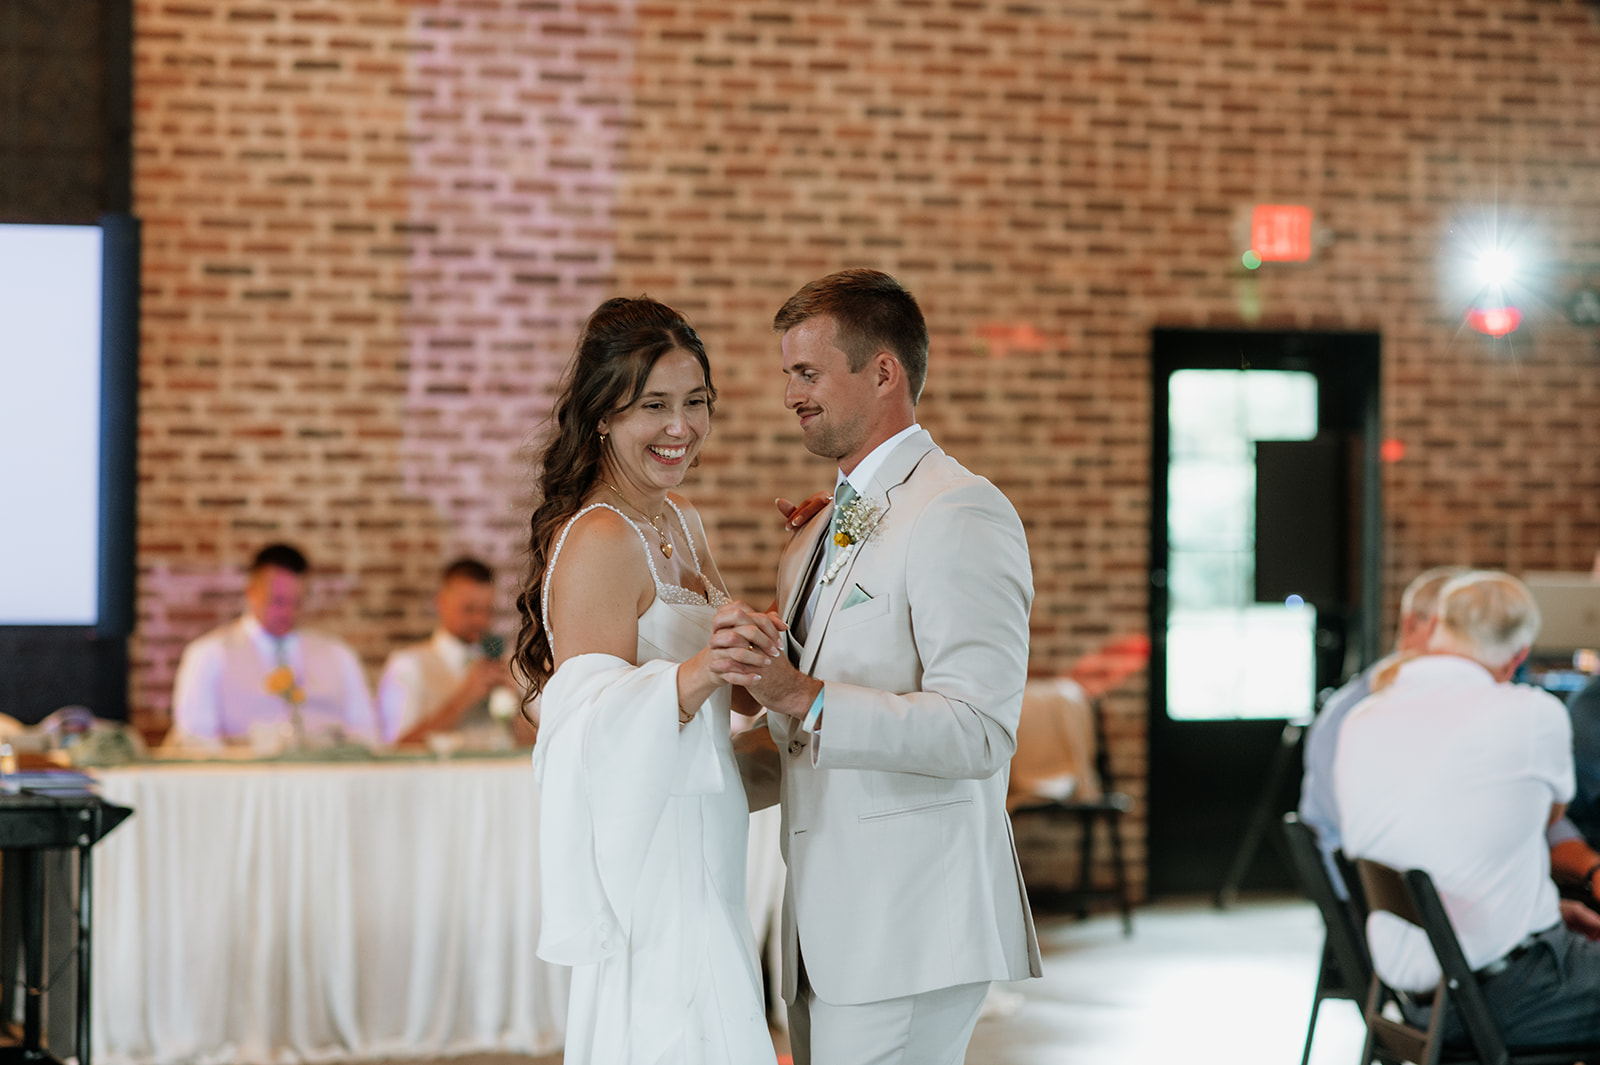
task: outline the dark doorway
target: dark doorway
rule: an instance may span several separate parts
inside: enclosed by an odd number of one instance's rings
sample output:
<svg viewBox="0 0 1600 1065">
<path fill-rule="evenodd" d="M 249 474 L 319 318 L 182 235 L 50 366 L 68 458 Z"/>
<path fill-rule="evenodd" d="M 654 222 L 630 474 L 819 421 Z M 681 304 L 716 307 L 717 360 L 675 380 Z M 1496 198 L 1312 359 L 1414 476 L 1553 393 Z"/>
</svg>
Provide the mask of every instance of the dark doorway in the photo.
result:
<svg viewBox="0 0 1600 1065">
<path fill-rule="evenodd" d="M 1319 693 L 1378 656 L 1380 605 L 1378 458 L 1379 338 L 1374 334 L 1155 330 L 1152 349 L 1152 451 L 1149 883 L 1152 894 L 1216 892 L 1229 872 L 1290 721 L 1310 719 Z M 1293 880 L 1275 845 L 1260 846 L 1241 885 L 1246 888 L 1289 888 Z M 1264 796 L 1273 813 L 1293 808 L 1298 796 L 1300 753 L 1287 750 L 1287 771 L 1275 793 Z"/>
</svg>

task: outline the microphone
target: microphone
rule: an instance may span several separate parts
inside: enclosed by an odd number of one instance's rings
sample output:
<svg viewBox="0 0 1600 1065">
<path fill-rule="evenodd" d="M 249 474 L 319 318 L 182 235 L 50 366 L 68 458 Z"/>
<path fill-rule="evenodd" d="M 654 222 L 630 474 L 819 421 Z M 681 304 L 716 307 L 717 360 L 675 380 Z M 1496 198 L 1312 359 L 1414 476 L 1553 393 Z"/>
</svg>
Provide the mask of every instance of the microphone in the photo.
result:
<svg viewBox="0 0 1600 1065">
<path fill-rule="evenodd" d="M 494 633 L 485 633 L 480 640 L 480 648 L 484 656 L 489 659 L 496 660 L 502 656 L 505 650 L 505 639 L 499 635 Z"/>
</svg>

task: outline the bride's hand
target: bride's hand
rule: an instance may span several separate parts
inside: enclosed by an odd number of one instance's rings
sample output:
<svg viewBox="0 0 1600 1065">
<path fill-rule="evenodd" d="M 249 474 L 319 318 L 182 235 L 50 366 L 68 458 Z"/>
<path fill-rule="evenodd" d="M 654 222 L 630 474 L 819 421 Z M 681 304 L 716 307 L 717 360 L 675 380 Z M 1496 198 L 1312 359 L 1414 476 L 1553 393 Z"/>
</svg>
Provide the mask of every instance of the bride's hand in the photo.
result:
<svg viewBox="0 0 1600 1065">
<path fill-rule="evenodd" d="M 736 600 L 719 608 L 713 620 L 713 645 L 717 645 L 716 637 L 723 634 L 725 645 L 736 646 L 736 640 L 741 639 L 759 649 L 764 649 L 774 657 L 783 652 L 783 634 L 788 629 L 774 609 L 759 611 L 742 601 Z"/>
<path fill-rule="evenodd" d="M 758 611 L 739 600 L 720 607 L 713 621 L 713 631 L 707 647 L 709 671 L 721 683 L 747 685 L 758 680 L 761 671 L 769 661 L 783 653 L 783 633 L 786 627 L 774 613 Z"/>
<path fill-rule="evenodd" d="M 782 652 L 782 633 L 786 628 L 775 614 L 756 611 L 747 604 L 736 601 L 719 608 L 713 622 L 713 631 L 706 647 L 680 666 L 678 673 L 680 720 L 685 723 L 692 718 L 700 706 L 716 689 L 728 685 L 746 686 L 759 681 L 763 668 Z"/>
<path fill-rule="evenodd" d="M 833 501 L 833 494 L 826 492 L 819 492 L 798 504 L 781 497 L 775 500 L 775 505 L 785 519 L 785 528 L 790 531 L 795 531 L 801 528 L 816 514 Z"/>
</svg>

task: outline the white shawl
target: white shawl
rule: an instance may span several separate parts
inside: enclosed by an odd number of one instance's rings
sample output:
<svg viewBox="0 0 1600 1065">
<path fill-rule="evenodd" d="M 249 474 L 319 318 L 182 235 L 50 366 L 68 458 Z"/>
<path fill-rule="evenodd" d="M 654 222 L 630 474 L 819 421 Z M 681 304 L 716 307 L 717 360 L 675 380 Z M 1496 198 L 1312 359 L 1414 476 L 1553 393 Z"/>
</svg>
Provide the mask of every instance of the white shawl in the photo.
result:
<svg viewBox="0 0 1600 1065">
<path fill-rule="evenodd" d="M 725 787 L 707 712 L 679 730 L 676 663 L 654 659 L 638 667 L 608 654 L 584 654 L 564 662 L 544 688 L 540 731 L 532 759 L 540 791 L 541 924 L 537 954 L 545 961 L 569 966 L 599 962 L 627 948 L 640 874 L 669 797 L 720 792 Z"/>
</svg>

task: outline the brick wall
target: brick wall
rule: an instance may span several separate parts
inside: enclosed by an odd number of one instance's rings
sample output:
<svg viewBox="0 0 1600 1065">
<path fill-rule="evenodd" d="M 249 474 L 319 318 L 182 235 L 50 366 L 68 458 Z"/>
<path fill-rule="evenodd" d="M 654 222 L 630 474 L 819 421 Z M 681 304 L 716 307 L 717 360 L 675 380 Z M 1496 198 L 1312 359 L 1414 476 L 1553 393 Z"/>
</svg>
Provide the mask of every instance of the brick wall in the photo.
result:
<svg viewBox="0 0 1600 1065">
<path fill-rule="evenodd" d="M 1565 322 L 1558 298 L 1579 281 L 1600 282 L 1600 15 L 1580 0 L 1352 5 L 1308 0 L 1037 5 L 966 1 L 652 3 L 146 0 L 137 10 L 137 200 L 147 236 L 137 707 L 153 730 L 164 724 L 172 670 L 184 640 L 236 609 L 239 561 L 268 536 L 301 540 L 319 565 L 321 623 L 350 637 L 373 666 L 394 641 L 426 630 L 431 573 L 453 551 L 472 549 L 515 571 L 527 479 L 526 453 L 582 315 L 605 294 L 646 292 L 689 311 L 708 343 L 722 396 L 714 439 L 692 484 L 736 594 L 768 596 L 777 537 L 769 500 L 825 486 L 829 471 L 804 453 L 781 402 L 771 313 L 803 281 L 847 264 L 889 268 L 921 297 L 933 330 L 932 372 L 919 418 L 952 453 L 1005 488 L 1026 520 L 1035 561 L 1034 668 L 1048 673 L 1115 635 L 1144 630 L 1149 483 L 1148 334 L 1154 325 L 1358 329 L 1382 333 L 1384 430 L 1408 449 L 1385 473 L 1385 548 L 1389 599 L 1418 568 L 1452 560 L 1514 569 L 1586 568 L 1600 540 L 1600 364 L 1596 334 Z M 1524 328 L 1501 342 L 1466 333 L 1445 289 L 1440 252 L 1489 208 L 1535 237 L 1550 268 Z M 1235 230 L 1240 210 L 1254 202 L 1309 203 L 1330 240 L 1313 264 L 1243 274 Z M 1135 682 L 1110 705 L 1115 764 L 1128 780 L 1143 777 L 1146 692 Z"/>
</svg>

